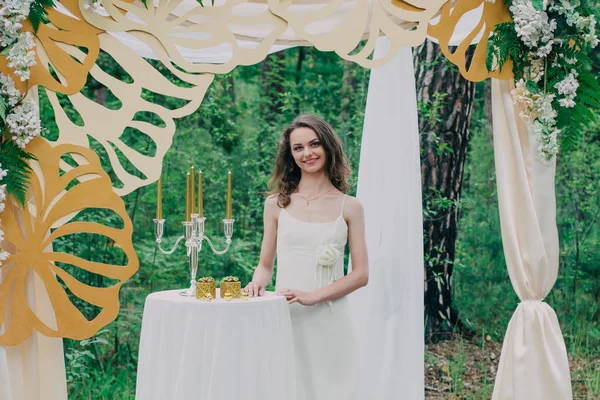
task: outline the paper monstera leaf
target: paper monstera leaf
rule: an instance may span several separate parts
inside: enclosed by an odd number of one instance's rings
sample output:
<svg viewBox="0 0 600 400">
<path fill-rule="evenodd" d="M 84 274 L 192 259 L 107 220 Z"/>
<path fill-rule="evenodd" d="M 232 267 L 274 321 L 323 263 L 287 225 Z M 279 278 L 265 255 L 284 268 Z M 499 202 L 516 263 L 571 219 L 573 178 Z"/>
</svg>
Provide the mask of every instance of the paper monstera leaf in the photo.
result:
<svg viewBox="0 0 600 400">
<path fill-rule="evenodd" d="M 27 148 L 38 160 L 32 162 L 33 172 L 27 206 L 24 211 L 19 204 L 9 201 L 1 217 L 5 238 L 12 248 L 11 255 L 0 268 L 2 279 L 0 285 L 0 345 L 16 345 L 27 339 L 35 330 L 47 336 L 80 339 L 89 337 L 115 319 L 120 309 L 119 294 L 121 287 L 137 270 L 139 265 L 132 243 L 132 225 L 122 200 L 113 190 L 110 178 L 102 169 L 98 156 L 88 148 L 69 144 L 52 147 L 43 139 L 37 138 Z M 126 265 L 114 265 L 82 258 L 76 255 L 52 250 L 51 245 L 54 240 L 67 237 L 76 241 L 79 235 L 98 235 L 121 250 L 126 258 Z M 78 212 L 99 208 L 120 218 L 122 227 L 116 228 L 102 223 L 70 219 Z M 32 290 L 31 280 L 42 285 L 55 317 L 51 321 L 36 314 L 35 297 L 40 295 L 39 290 Z M 83 283 L 67 271 L 77 271 L 78 269 L 111 282 L 109 287 L 96 287 Z M 61 160 L 78 155 L 80 165 L 63 172 L 59 165 Z M 82 311 L 84 307 L 101 310 L 88 320 Z"/>
<path fill-rule="evenodd" d="M 267 0 L 270 10 L 275 14 L 286 20 L 299 38 L 312 44 L 321 51 L 335 51 L 339 56 L 368 68 L 374 68 L 395 58 L 402 47 L 420 45 L 425 39 L 429 21 L 447 0 L 358 0 L 354 1 L 340 0 L 306 2 L 305 0 Z M 389 51 L 383 56 L 377 59 L 372 58 L 377 40 L 382 35 L 387 36 L 391 45 Z M 295 7 L 303 4 L 307 7 Z"/>
<path fill-rule="evenodd" d="M 110 74 L 95 64 L 91 69 L 89 75 L 120 101 L 120 108 L 111 109 L 97 99 L 87 97 L 82 93 L 76 93 L 68 96 L 73 108 L 81 118 L 81 123 L 74 122 L 69 116 L 70 110 L 65 109 L 54 91 L 45 91 L 53 108 L 59 134 L 56 144 L 71 143 L 89 147 L 89 137 L 93 138 L 104 148 L 111 166 L 119 182 L 114 182 L 115 192 L 122 196 L 157 180 L 161 172 L 163 158 L 170 147 L 176 130 L 175 120 L 191 114 L 198 109 L 207 89 L 214 78 L 213 74 L 192 74 L 179 70 L 169 63 L 164 65 L 171 77 L 166 76 L 154 65 L 133 52 L 118 40 L 106 33 L 99 35 L 100 49 L 110 55 L 115 63 L 119 65 L 132 79 L 128 83 Z M 135 148 L 130 145 L 126 135 L 136 135 L 154 143 L 154 147 Z M 70 47 L 66 50 L 76 59 L 84 59 L 85 53 L 75 47 Z M 171 108 L 161 103 L 163 98 L 179 98 L 180 104 Z M 136 119 L 139 113 L 149 114 L 159 125 Z M 125 157 L 134 170 L 126 168 L 120 154 Z M 181 80 L 185 84 L 178 84 L 173 80 Z"/>
<path fill-rule="evenodd" d="M 474 0 L 461 0 L 454 2 L 449 1 L 442 7 L 439 20 L 429 26 L 428 34 L 438 40 L 442 53 L 447 57 L 449 61 L 456 65 L 465 79 L 472 81 L 481 81 L 488 78 L 495 78 L 503 80 L 512 79 L 512 61 L 507 62 L 503 69 L 489 72 L 486 66 L 486 53 L 489 36 L 497 24 L 510 21 L 511 19 L 508 7 L 504 1 Z M 474 13 L 478 11 L 481 12 L 481 17 L 476 25 L 458 46 L 454 47 L 450 45 L 453 34 L 463 17 L 469 13 Z M 481 35 L 472 57 L 469 55 L 471 43 L 479 35 Z"/>
<path fill-rule="evenodd" d="M 82 17 L 77 0 L 62 0 L 60 5 L 64 12 L 60 12 L 56 9 L 47 8 L 50 24 L 40 24 L 39 28 L 35 34 L 36 38 L 36 65 L 31 68 L 30 80 L 23 82 L 18 78 L 13 78 L 18 89 L 22 92 L 37 85 L 43 86 L 55 92 L 70 94 L 79 92 L 86 82 L 89 71 L 96 62 L 100 50 L 98 35 L 103 31 L 87 23 Z M 80 60 L 74 60 L 65 49 L 75 46 L 85 50 L 85 56 Z M 15 71 L 8 67 L 5 57 L 0 57 L 0 71 L 6 75 L 10 75 Z M 26 31 L 33 32 L 33 26 L 29 20 L 25 20 L 22 27 Z M 59 81 L 50 72 L 49 64 L 60 78 Z M 42 60 L 49 60 L 49 62 L 42 62 Z"/>
<path fill-rule="evenodd" d="M 141 2 L 126 2 L 122 0 L 103 0 L 102 4 L 109 17 L 93 13 L 91 10 L 83 10 L 84 17 L 91 25 L 110 32 L 124 42 L 136 45 L 142 44 L 145 49 L 146 56 L 159 59 L 166 64 L 172 63 L 186 71 L 194 73 L 228 73 L 236 66 L 256 64 L 265 58 L 272 46 L 285 31 L 288 22 L 276 16 L 265 6 L 257 10 L 255 0 L 220 0 L 216 1 L 204 0 L 202 6 L 199 1 L 181 0 L 160 0 Z M 214 62 L 194 61 L 194 53 L 211 53 L 219 58 L 225 54 L 230 56 Z M 248 4 L 253 9 L 248 12 Z"/>
</svg>

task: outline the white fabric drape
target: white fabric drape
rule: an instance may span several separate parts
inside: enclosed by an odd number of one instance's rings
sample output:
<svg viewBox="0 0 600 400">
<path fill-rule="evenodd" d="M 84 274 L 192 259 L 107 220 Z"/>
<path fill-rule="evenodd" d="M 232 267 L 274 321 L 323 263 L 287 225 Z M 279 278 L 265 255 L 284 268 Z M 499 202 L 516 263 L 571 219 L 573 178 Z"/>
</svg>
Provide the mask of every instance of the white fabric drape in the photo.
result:
<svg viewBox="0 0 600 400">
<path fill-rule="evenodd" d="M 505 337 L 492 400 L 571 400 L 572 396 L 569 368 L 566 349 L 556 314 L 543 300 L 551 290 L 557 278 L 559 245 L 555 216 L 554 164 L 548 165 L 541 160 L 535 136 L 531 131 L 531 124 L 523 122 L 519 116 L 520 109 L 513 105 L 510 91 L 514 86 L 512 82 L 493 80 L 492 91 L 494 146 L 499 204 L 503 246 L 509 275 L 520 302 L 509 324 Z"/>
<path fill-rule="evenodd" d="M 357 196 L 364 204 L 370 272 L 369 284 L 349 296 L 360 348 L 361 366 L 361 399 L 395 400 L 399 398 L 414 400 L 424 399 L 423 275 L 422 215 L 418 125 L 415 83 L 411 49 L 404 47 L 396 59 L 381 67 L 372 70 L 369 85 L 361 149 Z M 385 38 L 380 38 L 374 52 L 384 52 L 390 42 Z"/>
</svg>

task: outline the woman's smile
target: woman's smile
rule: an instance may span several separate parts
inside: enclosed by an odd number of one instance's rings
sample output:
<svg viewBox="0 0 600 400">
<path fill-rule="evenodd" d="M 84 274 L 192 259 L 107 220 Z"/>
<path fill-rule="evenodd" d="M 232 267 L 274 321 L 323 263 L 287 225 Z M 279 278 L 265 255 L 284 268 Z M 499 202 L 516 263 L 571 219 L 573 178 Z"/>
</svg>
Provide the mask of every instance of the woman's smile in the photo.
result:
<svg viewBox="0 0 600 400">
<path fill-rule="evenodd" d="M 304 161 L 304 163 L 310 166 L 311 166 L 317 163 L 319 159 L 319 157 L 315 157 L 317 158 L 314 158 Z"/>
</svg>

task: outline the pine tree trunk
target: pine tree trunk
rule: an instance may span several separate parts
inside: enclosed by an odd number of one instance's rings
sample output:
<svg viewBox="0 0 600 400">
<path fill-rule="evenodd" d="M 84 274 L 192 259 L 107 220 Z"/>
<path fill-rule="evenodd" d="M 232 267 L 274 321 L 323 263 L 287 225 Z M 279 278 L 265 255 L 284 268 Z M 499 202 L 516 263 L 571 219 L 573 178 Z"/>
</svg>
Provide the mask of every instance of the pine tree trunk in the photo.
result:
<svg viewBox="0 0 600 400">
<path fill-rule="evenodd" d="M 420 113 L 419 121 L 420 135 L 422 184 L 424 216 L 425 297 L 426 339 L 434 341 L 443 338 L 444 334 L 460 325 L 458 313 L 452 306 L 452 276 L 457 234 L 464 166 L 468 147 L 470 119 L 475 90 L 475 84 L 464 79 L 455 67 L 449 64 L 442 55 L 437 44 L 427 41 L 415 50 L 414 54 L 417 91 Z"/>
</svg>

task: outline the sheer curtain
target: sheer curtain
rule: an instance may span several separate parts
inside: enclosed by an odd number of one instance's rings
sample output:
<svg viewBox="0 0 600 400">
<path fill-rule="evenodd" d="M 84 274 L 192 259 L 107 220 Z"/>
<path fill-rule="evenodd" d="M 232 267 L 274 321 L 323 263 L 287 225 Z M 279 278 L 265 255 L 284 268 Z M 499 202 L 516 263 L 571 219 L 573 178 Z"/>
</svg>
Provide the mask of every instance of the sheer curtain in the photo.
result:
<svg viewBox="0 0 600 400">
<path fill-rule="evenodd" d="M 369 284 L 350 295 L 353 315 L 360 348 L 361 364 L 361 399 L 395 400 L 399 398 L 414 400 L 424 399 L 423 279 L 422 215 L 418 123 L 412 51 L 404 47 L 396 59 L 372 71 L 369 84 L 358 177 L 358 197 L 364 204 L 370 272 Z M 387 38 L 379 38 L 375 52 L 384 52 L 389 44 Z"/>
</svg>

